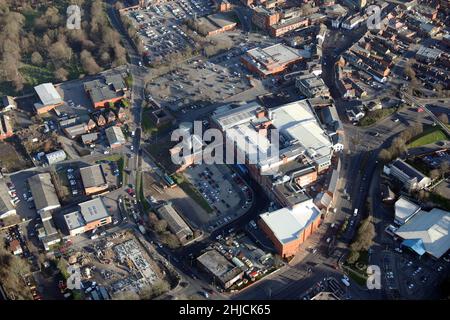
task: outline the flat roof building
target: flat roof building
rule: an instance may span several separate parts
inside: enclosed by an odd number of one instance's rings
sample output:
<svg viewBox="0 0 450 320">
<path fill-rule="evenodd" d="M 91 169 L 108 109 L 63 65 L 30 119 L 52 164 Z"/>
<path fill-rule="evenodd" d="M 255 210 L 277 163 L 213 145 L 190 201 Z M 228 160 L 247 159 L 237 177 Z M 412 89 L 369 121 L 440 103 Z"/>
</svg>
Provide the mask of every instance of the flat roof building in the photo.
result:
<svg viewBox="0 0 450 320">
<path fill-rule="evenodd" d="M 100 164 L 96 164 L 98 165 L 93 165 L 88 167 L 80 168 L 80 173 L 86 195 L 90 195 L 100 193 L 108 190 L 108 185 L 102 168 Z"/>
<path fill-rule="evenodd" d="M 78 204 L 78 210 L 64 215 L 64 219 L 68 230 L 70 235 L 73 236 L 89 231 L 112 222 L 112 217 L 108 212 L 101 197 L 99 197 L 94 199 Z"/>
<path fill-rule="evenodd" d="M 224 289 L 228 289 L 230 287 L 235 283 L 242 278 L 244 272 L 241 268 L 236 266 L 225 258 L 222 254 L 215 250 L 211 250 L 204 253 L 197 258 L 197 262 L 202 269 L 209 273 L 211 277 L 221 285 Z"/>
<path fill-rule="evenodd" d="M 324 83 L 323 79 L 313 74 L 306 74 L 300 76 L 296 78 L 296 86 L 302 94 L 309 98 L 319 97 L 328 98 L 330 97 L 330 93 L 328 88 Z"/>
<path fill-rule="evenodd" d="M 272 75 L 283 72 L 291 65 L 303 59 L 301 51 L 287 46 L 283 44 L 276 44 L 265 48 L 256 48 L 248 50 L 241 58 L 242 63 L 251 71 L 256 73 L 263 77 Z"/>
<path fill-rule="evenodd" d="M 293 208 L 284 208 L 274 211 L 265 213 L 260 215 L 259 224 L 261 228 L 272 241 L 278 253 L 283 257 L 289 257 L 294 255 L 298 252 L 300 245 L 320 226 L 320 211 L 310 198 L 297 205 Z"/>
<path fill-rule="evenodd" d="M 28 182 L 33 198 L 37 212 L 41 215 L 42 221 L 47 219 L 51 219 L 50 211 L 61 207 L 55 188 L 52 182 L 50 173 L 41 173 L 33 176 L 28 179 Z"/>
</svg>

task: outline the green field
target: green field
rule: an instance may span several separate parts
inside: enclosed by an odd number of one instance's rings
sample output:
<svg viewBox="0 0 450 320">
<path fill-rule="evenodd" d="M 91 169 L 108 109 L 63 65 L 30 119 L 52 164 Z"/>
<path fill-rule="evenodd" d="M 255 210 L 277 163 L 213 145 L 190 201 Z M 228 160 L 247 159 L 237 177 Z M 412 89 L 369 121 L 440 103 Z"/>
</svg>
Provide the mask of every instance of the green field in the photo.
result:
<svg viewBox="0 0 450 320">
<path fill-rule="evenodd" d="M 407 146 L 408 148 L 419 147 L 428 144 L 436 142 L 442 140 L 447 140 L 448 138 L 444 131 L 439 127 L 434 127 L 434 128 L 427 130 L 426 130 L 420 135 L 414 138 Z"/>
</svg>

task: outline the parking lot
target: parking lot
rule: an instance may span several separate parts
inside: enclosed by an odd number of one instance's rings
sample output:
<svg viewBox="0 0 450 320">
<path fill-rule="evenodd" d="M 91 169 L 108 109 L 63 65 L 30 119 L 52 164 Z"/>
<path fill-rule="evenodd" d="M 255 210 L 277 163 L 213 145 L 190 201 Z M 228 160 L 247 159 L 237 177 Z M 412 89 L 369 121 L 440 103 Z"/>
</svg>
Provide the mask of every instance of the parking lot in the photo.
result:
<svg viewBox="0 0 450 320">
<path fill-rule="evenodd" d="M 209 103 L 215 101 L 222 101 L 232 96 L 249 89 L 251 87 L 244 74 L 245 70 L 241 69 L 240 64 L 236 63 L 235 69 L 232 70 L 226 66 L 224 66 L 199 59 L 196 59 L 172 72 L 148 84 L 147 91 L 153 99 L 164 107 L 167 107 L 174 111 L 179 110 L 185 114 L 187 110 L 200 108 Z"/>
<path fill-rule="evenodd" d="M 178 52 L 182 52 L 188 47 L 194 47 L 195 43 L 179 26 L 185 19 L 191 18 L 195 18 L 209 14 L 212 12 L 214 5 L 211 0 L 183 0 L 179 1 L 169 1 L 162 4 L 153 4 L 146 9 L 132 11 L 127 14 L 138 31 L 144 46 L 144 53 L 149 63 L 164 59 L 167 55 Z"/>
<path fill-rule="evenodd" d="M 245 212 L 249 209 L 253 200 L 253 193 L 243 180 L 226 165 L 207 165 L 203 164 L 188 168 L 185 172 L 186 177 L 197 190 L 198 190 L 213 209 L 213 213 L 208 223 L 208 229 L 211 231 L 216 228 L 233 220 Z"/>
</svg>

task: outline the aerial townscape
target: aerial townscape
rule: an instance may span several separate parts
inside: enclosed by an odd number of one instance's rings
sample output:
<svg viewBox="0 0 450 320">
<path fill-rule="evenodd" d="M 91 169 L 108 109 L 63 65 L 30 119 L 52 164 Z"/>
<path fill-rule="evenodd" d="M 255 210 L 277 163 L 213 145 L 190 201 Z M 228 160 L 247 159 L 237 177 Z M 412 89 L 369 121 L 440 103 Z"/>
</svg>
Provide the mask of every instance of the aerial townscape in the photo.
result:
<svg viewBox="0 0 450 320">
<path fill-rule="evenodd" d="M 0 0 L 0 300 L 200 300 L 204 305 L 214 300 L 237 302 L 245 300 L 450 300 L 450 2 L 446 0 L 17 0 Z"/>
</svg>

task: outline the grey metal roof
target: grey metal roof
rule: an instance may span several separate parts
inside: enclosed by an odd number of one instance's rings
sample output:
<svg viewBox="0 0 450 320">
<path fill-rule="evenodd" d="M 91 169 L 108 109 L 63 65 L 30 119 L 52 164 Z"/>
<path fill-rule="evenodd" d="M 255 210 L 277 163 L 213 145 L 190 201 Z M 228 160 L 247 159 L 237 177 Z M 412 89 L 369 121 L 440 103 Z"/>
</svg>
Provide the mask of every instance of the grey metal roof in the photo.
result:
<svg viewBox="0 0 450 320">
<path fill-rule="evenodd" d="M 51 180 L 51 175 L 48 173 L 41 173 L 33 176 L 28 179 L 28 183 L 33 197 L 36 208 L 38 211 L 49 207 L 59 207 L 60 203 L 54 186 Z"/>
<path fill-rule="evenodd" d="M 181 217 L 171 204 L 166 204 L 158 209 L 157 211 L 161 218 L 167 221 L 169 227 L 174 234 L 180 239 L 193 234 L 191 229 L 187 224 Z"/>
<path fill-rule="evenodd" d="M 97 164 L 92 166 L 81 168 L 80 171 L 81 176 L 83 184 L 85 188 L 96 187 L 101 186 L 106 184 L 106 181 L 101 165 Z"/>
<path fill-rule="evenodd" d="M 102 198 L 99 197 L 79 204 L 80 211 L 83 217 L 86 222 L 87 223 L 109 217 L 110 216 L 103 202 Z"/>
<path fill-rule="evenodd" d="M 39 98 L 44 106 L 59 104 L 63 102 L 63 101 L 60 95 L 55 88 L 52 83 L 45 83 L 34 87 L 34 88 L 39 97 Z"/>
<path fill-rule="evenodd" d="M 114 126 L 106 129 L 105 131 L 108 141 L 110 145 L 119 144 L 123 144 L 127 141 L 126 140 L 123 133 L 121 128 L 116 126 Z"/>
</svg>

